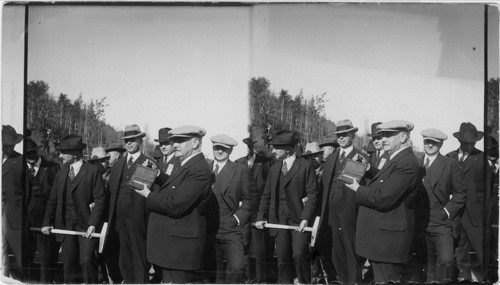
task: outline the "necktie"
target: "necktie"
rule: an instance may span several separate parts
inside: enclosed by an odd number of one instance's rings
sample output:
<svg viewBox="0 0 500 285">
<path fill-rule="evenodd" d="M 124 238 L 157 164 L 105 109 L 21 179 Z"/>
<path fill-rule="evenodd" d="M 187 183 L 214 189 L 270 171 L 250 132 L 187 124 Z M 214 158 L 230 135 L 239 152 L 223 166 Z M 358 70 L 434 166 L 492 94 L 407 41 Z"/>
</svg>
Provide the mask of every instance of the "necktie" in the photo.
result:
<svg viewBox="0 0 500 285">
<path fill-rule="evenodd" d="M 34 165 L 32 164 L 30 164 L 30 169 L 29 169 L 32 176 L 35 177 L 36 173 L 35 168 L 34 170 Z"/>
<path fill-rule="evenodd" d="M 380 150 L 377 150 L 376 154 L 376 158 L 377 160 L 380 159 Z"/>
<path fill-rule="evenodd" d="M 133 162 L 133 158 L 131 155 L 129 159 L 127 162 L 127 167 L 130 168 Z"/>
<path fill-rule="evenodd" d="M 75 177 L 74 169 L 73 166 L 70 166 L 69 177 L 71 181 L 73 181 Z"/>
<path fill-rule="evenodd" d="M 429 168 L 430 162 L 430 160 L 427 156 L 425 164 L 425 169 L 427 170 Z"/>
<path fill-rule="evenodd" d="M 214 175 L 217 176 L 219 171 L 219 166 L 217 163 L 214 171 Z"/>
<path fill-rule="evenodd" d="M 341 161 L 342 163 L 345 158 L 345 152 L 343 151 L 341 151 L 340 159 L 340 163 Z"/>
<path fill-rule="evenodd" d="M 460 158 L 459 162 L 464 162 L 465 158 L 465 154 L 462 154 L 461 158 Z"/>
<path fill-rule="evenodd" d="M 285 161 L 283 161 L 282 170 L 283 175 L 287 176 L 286 175 L 288 171 L 287 165 Z"/>
</svg>

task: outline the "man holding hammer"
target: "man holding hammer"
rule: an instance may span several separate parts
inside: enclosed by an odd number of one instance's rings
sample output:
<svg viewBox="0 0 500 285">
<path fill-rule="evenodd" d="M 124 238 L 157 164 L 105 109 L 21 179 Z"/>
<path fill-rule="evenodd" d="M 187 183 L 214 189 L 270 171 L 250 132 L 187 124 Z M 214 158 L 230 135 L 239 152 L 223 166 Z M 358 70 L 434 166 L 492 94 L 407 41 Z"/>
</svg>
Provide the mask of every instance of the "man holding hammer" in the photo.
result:
<svg viewBox="0 0 500 285">
<path fill-rule="evenodd" d="M 62 242 L 64 271 L 64 283 L 78 283 L 79 270 L 78 259 L 85 283 L 98 283 L 98 277 L 96 256 L 99 240 L 90 237 L 102 223 L 105 203 L 104 184 L 99 167 L 87 163 L 82 160 L 82 150 L 87 146 L 82 141 L 82 136 L 71 134 L 61 139 L 61 144 L 56 147 L 60 153 L 59 157 L 62 161 L 63 165 L 62 169 L 57 172 L 45 213 L 42 232 L 49 236 L 53 225 L 58 229 L 87 232 L 85 236 L 56 236 L 57 241 Z M 89 205 L 93 203 L 92 210 Z"/>
</svg>

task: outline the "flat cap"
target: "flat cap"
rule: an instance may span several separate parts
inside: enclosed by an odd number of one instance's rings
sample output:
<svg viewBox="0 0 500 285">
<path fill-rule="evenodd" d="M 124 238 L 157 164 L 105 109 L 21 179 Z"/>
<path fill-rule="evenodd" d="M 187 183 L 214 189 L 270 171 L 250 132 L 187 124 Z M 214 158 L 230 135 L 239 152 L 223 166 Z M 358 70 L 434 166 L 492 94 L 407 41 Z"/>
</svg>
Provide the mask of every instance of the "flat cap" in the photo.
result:
<svg viewBox="0 0 500 285">
<path fill-rule="evenodd" d="M 214 146 L 220 145 L 226 148 L 231 148 L 237 145 L 239 143 L 231 137 L 227 135 L 223 134 L 217 134 L 219 135 L 215 135 L 210 138 Z"/>
<path fill-rule="evenodd" d="M 413 123 L 407 121 L 399 120 L 392 120 L 378 125 L 378 129 L 377 133 L 385 132 L 389 132 L 408 131 L 408 132 L 412 131 L 414 127 Z"/>
<path fill-rule="evenodd" d="M 206 130 L 200 127 L 191 125 L 186 125 L 171 130 L 167 133 L 170 135 L 170 138 L 181 137 L 201 137 L 205 136 L 206 132 Z"/>
<path fill-rule="evenodd" d="M 438 129 L 430 128 L 431 129 L 426 129 L 421 132 L 421 136 L 422 135 L 424 140 L 427 139 L 439 142 L 446 140 L 448 138 L 446 134 Z"/>
</svg>

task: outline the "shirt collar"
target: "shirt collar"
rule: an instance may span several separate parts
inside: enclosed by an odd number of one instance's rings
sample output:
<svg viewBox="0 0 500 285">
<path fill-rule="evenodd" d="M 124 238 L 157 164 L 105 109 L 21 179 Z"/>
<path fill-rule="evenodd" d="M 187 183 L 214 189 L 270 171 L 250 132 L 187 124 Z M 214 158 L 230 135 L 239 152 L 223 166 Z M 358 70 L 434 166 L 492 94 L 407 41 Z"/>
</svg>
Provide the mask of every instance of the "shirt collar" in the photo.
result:
<svg viewBox="0 0 500 285">
<path fill-rule="evenodd" d="M 190 156 L 186 157 L 181 163 L 181 166 L 185 165 L 187 162 L 189 160 L 196 155 L 200 153 L 201 152 L 193 152 Z"/>
<path fill-rule="evenodd" d="M 167 163 L 171 161 L 170 160 L 174 157 L 175 153 L 174 152 L 172 153 L 171 154 L 167 156 Z"/>
<path fill-rule="evenodd" d="M 215 170 L 216 166 L 219 165 L 219 167 L 218 171 L 220 172 L 223 168 L 227 162 L 229 160 L 227 159 L 225 160 L 220 162 L 215 160 L 214 159 L 213 170 Z"/>
<path fill-rule="evenodd" d="M 75 176 L 77 175 L 79 171 L 83 164 L 83 160 L 79 159 L 81 160 L 79 160 L 75 162 L 70 165 L 70 168 L 73 167 L 73 171 Z"/>
<path fill-rule="evenodd" d="M 353 145 L 352 145 L 348 147 L 344 149 L 345 148 L 340 148 L 340 156 L 342 152 L 344 152 L 346 157 L 349 155 L 354 148 L 353 149 Z"/>
<path fill-rule="evenodd" d="M 256 158 L 256 153 L 254 153 L 250 156 L 251 155 L 247 156 L 247 160 L 252 163 L 254 163 Z"/>
<path fill-rule="evenodd" d="M 127 153 L 127 162 L 130 158 L 131 157 L 132 157 L 132 161 L 134 162 L 140 157 L 141 153 L 140 151 L 135 152 L 137 153 L 130 154 L 132 153 Z"/>
<path fill-rule="evenodd" d="M 395 152 L 390 156 L 390 160 L 391 160 L 399 153 L 405 149 L 411 147 L 409 146 L 405 146 L 407 147 L 403 147 L 401 148 Z"/>
<path fill-rule="evenodd" d="M 287 166 L 288 169 L 290 169 L 294 162 L 296 157 L 294 156 L 296 155 L 293 155 L 285 159 L 283 159 L 283 162 L 285 162 Z"/>
<path fill-rule="evenodd" d="M 430 166 L 437 157 L 439 153 L 437 153 L 433 155 L 432 156 L 427 154 L 425 154 L 424 159 L 424 165 L 426 162 L 428 158 L 429 160 L 429 164 Z"/>
</svg>

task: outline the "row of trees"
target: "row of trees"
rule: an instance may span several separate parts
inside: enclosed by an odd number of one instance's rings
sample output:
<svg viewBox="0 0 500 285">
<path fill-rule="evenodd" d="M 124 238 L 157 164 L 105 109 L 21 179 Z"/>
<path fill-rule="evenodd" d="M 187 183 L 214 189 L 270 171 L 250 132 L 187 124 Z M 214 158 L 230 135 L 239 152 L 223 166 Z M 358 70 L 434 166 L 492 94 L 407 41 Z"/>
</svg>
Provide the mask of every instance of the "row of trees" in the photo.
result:
<svg viewBox="0 0 500 285">
<path fill-rule="evenodd" d="M 27 86 L 26 109 L 26 124 L 32 133 L 32 137 L 37 143 L 41 143 L 44 139 L 48 129 L 52 130 L 54 141 L 68 134 L 73 133 L 82 135 L 83 139 L 87 144 L 87 153 L 90 153 L 91 147 L 100 146 L 104 146 L 110 142 L 119 138 L 120 134 L 111 126 L 107 124 L 103 119 L 106 105 L 105 101 L 106 97 L 96 100 L 92 100 L 88 103 L 83 102 L 82 93 L 73 102 L 69 99 L 67 94 L 60 93 L 57 99 L 49 93 L 49 86 L 46 82 L 38 80 L 39 81 L 30 81 Z"/>
</svg>

